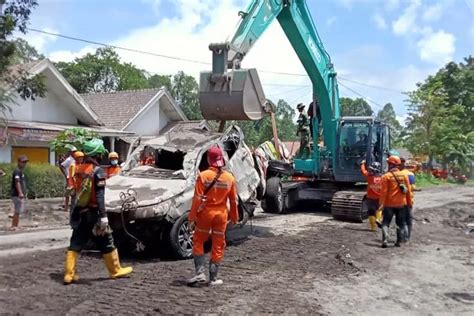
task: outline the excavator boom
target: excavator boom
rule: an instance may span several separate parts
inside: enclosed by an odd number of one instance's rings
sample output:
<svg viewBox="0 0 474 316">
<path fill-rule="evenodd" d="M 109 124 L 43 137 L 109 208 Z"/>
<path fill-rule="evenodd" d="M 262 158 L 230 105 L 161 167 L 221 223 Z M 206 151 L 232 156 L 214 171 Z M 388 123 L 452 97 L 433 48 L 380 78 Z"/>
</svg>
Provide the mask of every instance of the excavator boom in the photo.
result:
<svg viewBox="0 0 474 316">
<path fill-rule="evenodd" d="M 241 63 L 243 59 L 271 23 L 277 19 L 309 76 L 313 85 L 313 97 L 318 103 L 320 108 L 325 146 L 334 159 L 337 126 L 340 113 L 338 89 L 335 72 L 329 56 L 324 48 L 315 27 L 305 0 L 253 0 L 245 12 L 240 12 L 241 21 L 230 43 L 213 44 L 209 47 L 213 54 L 213 63 L 212 72 L 202 72 L 200 79 L 200 100 L 201 108 L 204 118 L 212 120 L 258 120 L 269 114 L 271 107 L 266 99 L 256 69 L 241 69 Z M 319 150 L 315 150 L 314 165 L 315 170 L 319 170 Z M 316 122 L 314 135 L 318 135 Z"/>
</svg>

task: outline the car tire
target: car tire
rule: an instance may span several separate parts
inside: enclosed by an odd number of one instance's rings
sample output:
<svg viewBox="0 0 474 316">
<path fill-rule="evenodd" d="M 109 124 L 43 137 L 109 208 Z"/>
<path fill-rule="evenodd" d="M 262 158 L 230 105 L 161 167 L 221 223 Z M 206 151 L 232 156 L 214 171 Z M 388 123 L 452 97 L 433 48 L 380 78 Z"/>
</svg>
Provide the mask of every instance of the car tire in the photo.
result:
<svg viewBox="0 0 474 316">
<path fill-rule="evenodd" d="M 173 223 L 171 228 L 169 232 L 169 240 L 171 248 L 175 256 L 179 259 L 188 259 L 192 257 L 192 235 L 188 231 L 188 216 L 189 212 L 186 212 Z"/>
<path fill-rule="evenodd" d="M 281 179 L 278 177 L 272 177 L 267 180 L 267 185 L 265 197 L 265 205 L 264 212 L 268 213 L 279 214 L 283 213 L 284 210 L 283 191 L 281 183 Z"/>
</svg>

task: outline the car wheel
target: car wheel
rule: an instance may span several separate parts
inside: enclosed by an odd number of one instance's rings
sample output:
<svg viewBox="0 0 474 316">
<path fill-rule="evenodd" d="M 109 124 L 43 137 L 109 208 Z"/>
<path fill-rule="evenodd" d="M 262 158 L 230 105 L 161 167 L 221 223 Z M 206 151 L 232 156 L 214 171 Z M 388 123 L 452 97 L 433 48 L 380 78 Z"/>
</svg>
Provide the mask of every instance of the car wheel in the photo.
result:
<svg viewBox="0 0 474 316">
<path fill-rule="evenodd" d="M 273 177 L 267 180 L 267 185 L 265 197 L 265 206 L 264 211 L 268 213 L 272 213 L 279 214 L 283 213 L 284 208 L 283 207 L 284 203 L 283 198 L 283 192 L 280 178 L 276 177 Z"/>
<path fill-rule="evenodd" d="M 187 259 L 192 257 L 192 240 L 193 236 L 192 232 L 189 232 L 188 212 L 180 217 L 172 226 L 170 233 L 170 245 L 173 251 L 177 258 L 182 259 Z"/>
</svg>

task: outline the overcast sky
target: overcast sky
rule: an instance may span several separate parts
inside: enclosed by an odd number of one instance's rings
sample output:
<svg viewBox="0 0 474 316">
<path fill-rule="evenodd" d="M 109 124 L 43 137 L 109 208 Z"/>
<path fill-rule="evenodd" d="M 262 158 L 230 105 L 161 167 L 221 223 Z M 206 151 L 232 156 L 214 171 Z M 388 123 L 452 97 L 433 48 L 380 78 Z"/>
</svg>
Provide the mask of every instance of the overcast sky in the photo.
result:
<svg viewBox="0 0 474 316">
<path fill-rule="evenodd" d="M 319 33 L 332 59 L 339 76 L 341 96 L 358 97 L 357 92 L 364 96 L 376 111 L 386 102 L 392 102 L 401 119 L 407 111 L 404 102 L 405 96 L 398 91 L 414 90 L 415 84 L 436 71 L 439 67 L 452 60 L 459 62 L 462 58 L 474 53 L 474 0 L 306 0 Z M 39 0 L 39 6 L 33 13 L 30 27 L 51 32 L 162 54 L 210 62 L 211 54 L 208 50 L 208 43 L 226 40 L 233 32 L 238 21 L 237 11 L 245 10 L 250 0 Z M 276 21 L 257 43 L 244 61 L 243 66 L 266 70 L 303 74 L 304 70 L 279 25 Z M 312 97 L 308 78 L 301 76 L 291 76 L 259 73 L 267 96 L 273 99 L 284 98 L 294 106 L 299 102 L 308 103 Z M 76 57 L 95 50 L 98 46 L 31 32 L 26 37 L 37 49 L 54 61 L 69 61 Z M 118 51 L 122 59 L 148 71 L 163 74 L 173 74 L 181 70 L 198 78 L 199 72 L 210 67 L 203 64 L 178 61 L 129 52 Z M 388 89 L 378 89 L 354 83 L 350 80 Z"/>
</svg>

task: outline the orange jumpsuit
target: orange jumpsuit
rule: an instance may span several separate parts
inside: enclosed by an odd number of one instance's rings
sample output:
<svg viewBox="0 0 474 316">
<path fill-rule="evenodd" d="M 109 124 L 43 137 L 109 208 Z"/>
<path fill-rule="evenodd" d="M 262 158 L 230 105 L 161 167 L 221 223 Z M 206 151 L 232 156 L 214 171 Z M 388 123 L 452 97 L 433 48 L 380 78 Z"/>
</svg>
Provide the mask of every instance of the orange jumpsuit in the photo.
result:
<svg viewBox="0 0 474 316">
<path fill-rule="evenodd" d="M 381 183 L 381 176 L 373 174 L 367 171 L 365 163 L 361 164 L 361 170 L 362 174 L 366 177 L 368 185 L 367 188 L 367 204 L 369 220 L 370 228 L 372 231 L 376 231 L 376 220 L 378 219 L 380 220 L 382 215 L 381 212 L 377 213 L 377 211 L 379 208 L 379 203 Z"/>
<path fill-rule="evenodd" d="M 367 178 L 368 185 L 367 190 L 367 196 L 369 199 L 378 201 L 380 196 L 381 182 L 381 176 L 375 175 L 368 172 L 366 168 L 365 164 L 361 164 L 361 171 L 363 175 Z"/>
<path fill-rule="evenodd" d="M 121 167 L 119 166 L 111 166 L 107 168 L 107 178 L 109 178 L 120 173 L 121 171 Z"/>
<path fill-rule="evenodd" d="M 195 191 L 189 216 L 189 221 L 196 223 L 193 239 L 193 256 L 204 256 L 204 244 L 209 238 L 210 233 L 212 237 L 212 245 L 211 262 L 216 263 L 220 263 L 224 255 L 225 243 L 225 235 L 228 218 L 227 202 L 229 199 L 230 205 L 230 210 L 229 215 L 232 222 L 237 223 L 239 216 L 237 206 L 237 193 L 235 180 L 232 174 L 224 170 L 215 184 L 207 194 L 207 198 L 204 202 L 202 196 L 207 186 L 209 186 L 215 178 L 219 169 L 212 167 L 201 173 L 196 182 Z"/>
<path fill-rule="evenodd" d="M 90 167 L 88 167 L 88 164 L 83 163 L 75 166 L 74 178 L 73 181 L 76 193 L 78 193 L 80 192 L 83 180 L 86 174 L 90 173 L 91 171 L 86 169 L 90 169 Z"/>
<path fill-rule="evenodd" d="M 408 177 L 401 171 L 395 168 L 391 170 L 391 172 L 386 173 L 382 178 L 381 194 L 379 202 L 380 202 L 380 207 L 402 208 L 409 204 L 409 206 L 413 205 L 412 198 L 412 186 L 410 185 Z M 400 184 L 404 184 L 408 190 L 407 194 L 402 193 L 398 188 L 398 184 L 393 175 L 392 175 L 392 171 Z"/>
</svg>

